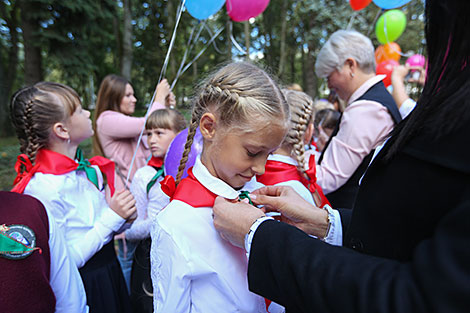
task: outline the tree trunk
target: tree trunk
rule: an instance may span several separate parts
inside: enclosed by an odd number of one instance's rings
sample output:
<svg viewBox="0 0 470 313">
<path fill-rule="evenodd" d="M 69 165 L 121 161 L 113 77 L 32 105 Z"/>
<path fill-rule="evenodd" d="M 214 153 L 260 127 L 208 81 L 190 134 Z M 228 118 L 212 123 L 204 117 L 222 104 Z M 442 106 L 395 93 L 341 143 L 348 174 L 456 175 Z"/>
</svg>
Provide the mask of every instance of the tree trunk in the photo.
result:
<svg viewBox="0 0 470 313">
<path fill-rule="evenodd" d="M 250 26 L 249 21 L 245 21 L 244 24 L 245 41 L 246 53 L 246 59 L 249 60 L 250 58 L 250 53 L 251 37 Z"/>
<path fill-rule="evenodd" d="M 131 81 L 132 56 L 132 30 L 131 19 L 132 21 L 131 12 L 131 0 L 123 0 L 123 23 L 122 46 L 122 52 L 123 50 L 121 65 L 121 75 Z"/>
<path fill-rule="evenodd" d="M 303 70 L 305 74 L 305 83 L 304 88 L 305 92 L 309 95 L 314 99 L 316 97 L 317 91 L 317 78 L 314 72 L 314 68 L 315 60 L 313 53 L 314 49 L 311 49 L 309 46 L 309 50 L 305 55 L 305 59 L 304 68 Z"/>
<path fill-rule="evenodd" d="M 41 50 L 38 37 L 35 32 L 40 28 L 38 19 L 33 17 L 31 13 L 39 11 L 36 4 L 28 1 L 20 1 L 21 11 L 21 26 L 23 34 L 23 39 L 25 59 L 24 64 L 24 79 L 26 84 L 30 85 L 40 81 L 43 79 Z"/>
<path fill-rule="evenodd" d="M 284 0 L 282 5 L 281 14 L 281 19 L 282 23 L 281 28 L 280 49 L 280 58 L 278 72 L 277 76 L 281 79 L 283 78 L 285 64 L 286 58 L 286 44 L 287 22 L 287 11 L 289 2 L 288 0 Z"/>
<path fill-rule="evenodd" d="M 10 16 L 7 16 L 6 10 L 4 1 L 0 5 L 0 9 L 10 33 L 10 46 L 8 50 L 8 54 L 4 64 L 0 64 L 0 137 L 9 136 L 14 133 L 8 117 L 8 111 L 9 99 L 12 92 L 13 85 L 16 79 L 18 62 L 18 44 L 19 40 L 17 31 L 18 23 L 17 15 L 18 10 L 17 1 L 13 6 Z"/>
</svg>

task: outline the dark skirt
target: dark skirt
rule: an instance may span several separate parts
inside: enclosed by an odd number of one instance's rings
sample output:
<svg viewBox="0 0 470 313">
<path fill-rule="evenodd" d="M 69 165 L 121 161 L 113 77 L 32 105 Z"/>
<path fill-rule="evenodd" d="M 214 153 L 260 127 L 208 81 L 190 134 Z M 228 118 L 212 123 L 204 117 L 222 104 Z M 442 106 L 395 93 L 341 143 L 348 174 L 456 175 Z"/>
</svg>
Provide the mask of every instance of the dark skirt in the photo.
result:
<svg viewBox="0 0 470 313">
<path fill-rule="evenodd" d="M 131 313 L 130 300 L 124 278 L 118 261 L 116 255 L 114 247 L 114 240 L 107 244 L 88 261 L 79 271 L 83 281 L 87 298 L 87 303 L 91 313 Z"/>
<path fill-rule="evenodd" d="M 135 251 L 132 267 L 131 276 L 131 305 L 134 313 L 153 313 L 153 290 L 150 269 L 150 259 L 151 239 L 147 238 L 139 242 Z"/>
</svg>

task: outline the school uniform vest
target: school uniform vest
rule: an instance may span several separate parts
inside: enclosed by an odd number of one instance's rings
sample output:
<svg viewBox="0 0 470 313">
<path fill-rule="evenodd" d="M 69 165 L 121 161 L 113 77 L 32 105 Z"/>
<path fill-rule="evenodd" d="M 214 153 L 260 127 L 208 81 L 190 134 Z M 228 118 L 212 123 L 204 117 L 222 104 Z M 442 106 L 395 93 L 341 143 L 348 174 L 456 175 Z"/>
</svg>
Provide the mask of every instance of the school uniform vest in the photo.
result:
<svg viewBox="0 0 470 313">
<path fill-rule="evenodd" d="M 14 313 L 18 312 L 41 313 L 45 313 L 54 312 L 56 300 L 50 285 L 50 264 L 49 235 L 49 223 L 46 211 L 43 205 L 35 198 L 28 196 L 10 192 L 0 192 L 0 225 L 5 224 L 7 227 L 13 225 L 19 225 L 26 226 L 33 233 L 32 237 L 26 239 L 36 238 L 35 246 L 41 249 L 35 251 L 21 259 L 10 259 L 0 255 L 0 311 Z"/>
<path fill-rule="evenodd" d="M 345 208 L 352 209 L 359 187 L 359 181 L 365 172 L 374 154 L 375 149 L 373 149 L 362 161 L 351 177 L 347 181 L 347 182 L 335 191 L 327 194 L 326 195 L 333 208 Z M 364 100 L 375 101 L 386 107 L 396 126 L 402 119 L 397 106 L 393 98 L 384 85 L 382 81 L 380 81 L 368 90 L 360 97 L 356 101 Z M 320 165 L 325 151 L 326 151 L 333 137 L 337 135 L 340 126 L 342 115 L 341 115 L 336 127 L 327 144 L 319 160 Z"/>
</svg>

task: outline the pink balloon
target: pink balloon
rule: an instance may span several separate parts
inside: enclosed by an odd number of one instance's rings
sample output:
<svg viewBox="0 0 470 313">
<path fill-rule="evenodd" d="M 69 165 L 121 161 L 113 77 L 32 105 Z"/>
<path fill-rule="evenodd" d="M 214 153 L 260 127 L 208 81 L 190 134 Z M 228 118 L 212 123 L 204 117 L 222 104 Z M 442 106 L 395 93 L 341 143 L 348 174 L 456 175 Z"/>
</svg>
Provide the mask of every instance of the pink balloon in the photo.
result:
<svg viewBox="0 0 470 313">
<path fill-rule="evenodd" d="M 424 56 L 419 54 L 415 54 L 407 59 L 406 64 L 407 64 L 412 67 L 415 66 L 424 67 L 426 61 Z"/>
<path fill-rule="evenodd" d="M 255 17 L 262 13 L 265 10 L 269 3 L 269 0 L 226 0 L 226 6 L 227 12 L 233 21 L 239 22 L 246 21 L 253 17 Z"/>
</svg>

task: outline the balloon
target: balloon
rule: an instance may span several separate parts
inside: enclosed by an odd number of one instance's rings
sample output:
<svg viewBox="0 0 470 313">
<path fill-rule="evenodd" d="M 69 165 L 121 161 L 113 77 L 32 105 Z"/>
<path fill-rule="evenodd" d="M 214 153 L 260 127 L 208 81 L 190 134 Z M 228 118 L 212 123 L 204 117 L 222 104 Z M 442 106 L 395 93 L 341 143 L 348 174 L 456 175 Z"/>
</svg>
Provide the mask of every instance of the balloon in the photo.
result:
<svg viewBox="0 0 470 313">
<path fill-rule="evenodd" d="M 187 137 L 188 131 L 188 127 L 177 135 L 170 144 L 166 153 L 165 158 L 164 167 L 166 175 L 171 175 L 176 179 L 177 174 Z M 197 156 L 202 150 L 202 136 L 200 132 L 199 128 L 197 128 L 188 158 L 182 178 L 187 177 L 187 171 L 190 167 L 194 165 Z"/>
<path fill-rule="evenodd" d="M 350 0 L 350 6 L 351 6 L 353 10 L 358 11 L 363 9 L 369 5 L 372 0 Z"/>
<path fill-rule="evenodd" d="M 416 54 L 410 57 L 406 60 L 406 64 L 407 64 L 411 67 L 417 66 L 422 67 L 424 68 L 426 61 L 424 56 L 419 54 Z"/>
<path fill-rule="evenodd" d="M 187 9 L 189 14 L 190 14 L 195 18 L 199 20 L 203 20 L 214 14 L 221 9 L 225 1 L 226 0 L 186 0 L 185 5 L 186 9 Z"/>
<path fill-rule="evenodd" d="M 239 22 L 246 21 L 253 17 L 255 17 L 262 13 L 265 10 L 269 3 L 269 0 L 226 0 L 226 6 L 227 12 L 233 21 Z"/>
<path fill-rule="evenodd" d="M 391 10 L 384 13 L 378 20 L 376 24 L 375 30 L 377 39 L 381 44 L 385 44 L 389 42 L 392 42 L 399 38 L 405 29 L 406 25 L 406 16 L 402 11 L 398 10 Z"/>
<path fill-rule="evenodd" d="M 375 54 L 376 63 L 378 64 L 384 62 L 382 61 L 391 60 L 399 61 L 400 57 L 401 50 L 400 46 L 396 43 L 395 42 L 391 42 L 380 46 L 376 49 Z"/>
<path fill-rule="evenodd" d="M 396 61 L 394 60 L 387 60 L 378 64 L 376 71 L 377 75 L 381 75 L 385 74 L 386 76 L 383 80 L 384 83 L 387 88 L 391 83 L 391 74 L 394 68 L 400 64 Z"/>
<path fill-rule="evenodd" d="M 397 8 L 411 1 L 412 0 L 373 0 L 374 3 L 378 6 L 383 9 L 392 9 Z"/>
</svg>

